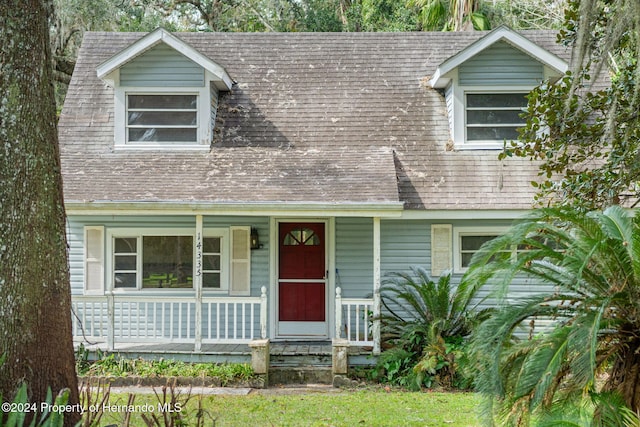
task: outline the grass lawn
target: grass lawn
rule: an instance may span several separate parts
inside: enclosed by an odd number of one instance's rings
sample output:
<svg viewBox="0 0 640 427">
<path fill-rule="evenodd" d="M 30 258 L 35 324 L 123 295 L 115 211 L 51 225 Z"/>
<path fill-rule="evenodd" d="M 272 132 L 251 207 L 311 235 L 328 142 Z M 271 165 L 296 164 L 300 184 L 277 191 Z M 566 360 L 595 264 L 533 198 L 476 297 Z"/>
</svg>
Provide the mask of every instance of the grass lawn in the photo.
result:
<svg viewBox="0 0 640 427">
<path fill-rule="evenodd" d="M 471 393 L 454 393 L 386 391 L 376 388 L 332 393 L 315 393 L 279 395 L 275 394 L 223 395 L 202 396 L 202 405 L 205 412 L 205 426 L 403 426 L 478 426 L 479 422 L 476 412 L 479 402 L 479 396 Z M 195 425 L 194 418 L 197 409 L 197 398 L 193 396 L 188 405 L 180 411 L 190 425 Z M 154 415 L 161 416 L 156 397 L 152 395 L 137 395 L 133 404 L 138 405 L 150 404 L 154 406 Z M 100 425 L 111 423 L 122 425 L 123 413 L 115 413 L 103 415 Z M 111 395 L 110 405 L 127 405 L 127 395 Z M 130 425 L 145 426 L 140 413 L 134 413 Z"/>
</svg>

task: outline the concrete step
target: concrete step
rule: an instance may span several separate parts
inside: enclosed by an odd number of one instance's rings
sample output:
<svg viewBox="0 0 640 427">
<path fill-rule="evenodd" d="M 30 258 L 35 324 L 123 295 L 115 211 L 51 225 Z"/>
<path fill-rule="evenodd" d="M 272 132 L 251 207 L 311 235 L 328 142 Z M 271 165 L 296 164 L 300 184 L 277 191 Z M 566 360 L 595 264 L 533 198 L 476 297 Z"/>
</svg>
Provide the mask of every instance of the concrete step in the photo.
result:
<svg viewBox="0 0 640 427">
<path fill-rule="evenodd" d="M 321 354 L 293 355 L 271 354 L 270 357 L 270 365 L 273 367 L 292 368 L 299 367 L 314 367 L 314 366 L 331 368 L 332 364 L 332 354 Z"/>
<path fill-rule="evenodd" d="M 324 342 L 277 342 L 271 344 L 270 351 L 270 365 L 273 367 L 311 367 L 317 366 L 331 368 L 332 362 L 332 348 L 330 343 Z"/>
<path fill-rule="evenodd" d="M 327 367 L 309 366 L 301 366 L 299 367 L 272 367 L 269 371 L 269 386 L 280 385 L 303 384 L 333 384 L 333 375 L 331 366 Z"/>
</svg>

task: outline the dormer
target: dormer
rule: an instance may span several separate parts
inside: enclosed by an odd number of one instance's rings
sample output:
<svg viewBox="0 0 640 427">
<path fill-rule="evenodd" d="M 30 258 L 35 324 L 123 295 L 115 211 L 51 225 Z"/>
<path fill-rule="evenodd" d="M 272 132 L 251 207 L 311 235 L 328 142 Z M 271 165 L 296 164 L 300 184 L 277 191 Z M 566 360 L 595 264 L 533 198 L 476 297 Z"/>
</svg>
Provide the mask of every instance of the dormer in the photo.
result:
<svg viewBox="0 0 640 427">
<path fill-rule="evenodd" d="M 217 108 L 219 92 L 231 90 L 233 81 L 224 68 L 164 29 L 157 29 L 138 40 L 97 67 L 97 76 L 114 89 L 114 149 L 159 150 L 209 150 Z"/>
<path fill-rule="evenodd" d="M 519 135 L 517 129 L 524 125 L 524 120 L 519 117 L 527 105 L 526 95 L 544 80 L 556 81 L 569 69 L 567 62 L 503 25 L 440 64 L 430 81 L 431 86 L 438 89 L 444 89 L 451 135 L 455 149 L 502 149 L 504 141 L 515 141 Z"/>
</svg>

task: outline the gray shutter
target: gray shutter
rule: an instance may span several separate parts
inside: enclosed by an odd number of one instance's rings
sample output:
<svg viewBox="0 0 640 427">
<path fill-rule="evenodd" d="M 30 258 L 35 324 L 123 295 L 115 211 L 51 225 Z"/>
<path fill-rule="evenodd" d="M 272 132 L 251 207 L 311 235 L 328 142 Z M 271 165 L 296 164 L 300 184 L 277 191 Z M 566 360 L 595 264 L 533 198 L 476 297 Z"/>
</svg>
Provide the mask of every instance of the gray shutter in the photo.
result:
<svg viewBox="0 0 640 427">
<path fill-rule="evenodd" d="M 84 288 L 87 293 L 102 293 L 104 290 L 104 227 L 100 226 L 86 226 L 84 236 Z"/>
<path fill-rule="evenodd" d="M 452 269 L 452 228 L 451 224 L 432 224 L 431 229 L 431 274 L 435 277 L 442 275 L 444 272 Z"/>
<path fill-rule="evenodd" d="M 230 262 L 231 266 L 230 277 L 230 295 L 239 296 L 246 296 L 250 295 L 250 227 L 230 227 L 231 239 L 231 258 Z"/>
</svg>

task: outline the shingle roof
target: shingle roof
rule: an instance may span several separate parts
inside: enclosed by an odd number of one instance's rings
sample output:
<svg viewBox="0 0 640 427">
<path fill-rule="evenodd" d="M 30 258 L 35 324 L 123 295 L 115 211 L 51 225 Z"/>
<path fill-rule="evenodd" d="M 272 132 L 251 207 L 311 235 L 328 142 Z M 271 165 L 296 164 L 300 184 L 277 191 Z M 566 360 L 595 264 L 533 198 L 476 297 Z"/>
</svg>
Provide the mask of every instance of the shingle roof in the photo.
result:
<svg viewBox="0 0 640 427">
<path fill-rule="evenodd" d="M 401 200 L 408 209 L 525 209 L 531 207 L 533 191 L 529 183 L 538 170 L 527 160 L 498 161 L 496 151 L 450 151 L 448 125 L 443 94 L 422 84 L 442 62 L 485 33 L 184 33 L 177 36 L 225 68 L 238 84 L 221 98 L 212 148 L 206 153 L 113 151 L 113 90 L 95 76 L 97 66 L 145 34 L 133 33 L 86 33 L 59 124 L 65 200 L 72 201 L 146 201 L 386 203 Z M 564 48 L 555 44 L 555 34 L 547 31 L 523 32 L 528 39 L 565 58 Z"/>
</svg>

